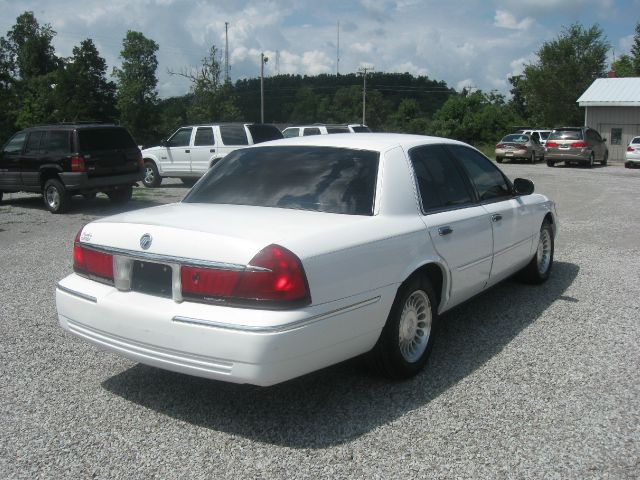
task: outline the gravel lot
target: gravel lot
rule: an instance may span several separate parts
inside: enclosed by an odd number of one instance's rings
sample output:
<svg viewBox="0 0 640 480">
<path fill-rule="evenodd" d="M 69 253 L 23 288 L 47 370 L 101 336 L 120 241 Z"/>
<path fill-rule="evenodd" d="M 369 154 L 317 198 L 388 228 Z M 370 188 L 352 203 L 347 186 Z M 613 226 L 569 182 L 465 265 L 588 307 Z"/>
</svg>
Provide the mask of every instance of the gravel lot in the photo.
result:
<svg viewBox="0 0 640 480">
<path fill-rule="evenodd" d="M 520 176 L 534 180 L 537 190 L 556 199 L 561 222 L 552 279 L 539 288 L 507 281 L 446 315 L 427 371 L 410 381 L 395 383 L 374 377 L 353 360 L 271 388 L 227 384 L 161 371 L 103 352 L 63 332 L 58 326 L 54 298 L 55 283 L 71 272 L 72 240 L 82 224 L 117 211 L 102 195 L 90 203 L 78 198 L 69 214 L 55 217 L 44 210 L 40 196 L 8 194 L 0 205 L 0 420 L 0 478 L 497 478 L 637 478 L 640 474 L 640 189 L 640 171 L 614 166 L 589 169 L 506 164 L 501 167 L 512 178 Z M 178 181 L 165 181 L 160 189 L 137 188 L 128 209 L 176 201 L 188 191 Z"/>
</svg>

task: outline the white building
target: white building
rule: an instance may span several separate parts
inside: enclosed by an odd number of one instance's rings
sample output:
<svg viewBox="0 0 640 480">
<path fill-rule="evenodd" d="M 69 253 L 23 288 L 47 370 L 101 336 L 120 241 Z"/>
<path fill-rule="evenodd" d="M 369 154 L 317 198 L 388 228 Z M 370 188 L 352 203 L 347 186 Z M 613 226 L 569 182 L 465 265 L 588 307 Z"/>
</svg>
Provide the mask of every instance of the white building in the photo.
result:
<svg viewBox="0 0 640 480">
<path fill-rule="evenodd" d="M 628 144 L 632 137 L 640 135 L 640 77 L 630 77 L 628 78 L 604 78 L 596 79 L 577 101 L 580 107 L 585 107 L 585 120 L 584 124 L 598 130 L 603 137 L 607 139 L 610 161 L 621 163 L 624 159 L 624 153 Z"/>
</svg>

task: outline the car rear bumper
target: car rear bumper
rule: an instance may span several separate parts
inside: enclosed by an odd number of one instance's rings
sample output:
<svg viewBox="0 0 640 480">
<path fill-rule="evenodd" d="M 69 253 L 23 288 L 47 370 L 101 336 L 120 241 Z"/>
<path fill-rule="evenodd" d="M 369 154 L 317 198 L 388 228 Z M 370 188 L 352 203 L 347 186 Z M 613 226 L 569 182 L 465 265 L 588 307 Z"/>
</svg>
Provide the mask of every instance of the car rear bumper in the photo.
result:
<svg viewBox="0 0 640 480">
<path fill-rule="evenodd" d="M 110 189 L 113 187 L 125 185 L 132 185 L 143 179 L 144 174 L 143 170 L 140 170 L 132 173 L 107 176 L 94 177 L 90 176 L 86 173 L 75 172 L 71 173 L 60 173 L 59 176 L 67 190 L 87 191 L 105 189 Z"/>
<path fill-rule="evenodd" d="M 377 340 L 393 300 L 393 292 L 370 292 L 364 296 L 293 311 L 274 311 L 252 310 L 184 302 L 178 303 L 170 299 L 155 297 L 135 292 L 120 292 L 113 287 L 88 280 L 74 274 L 61 281 L 55 291 L 59 322 L 62 328 L 92 343 L 138 362 L 182 373 L 225 381 L 266 386 L 281 382 L 347 359 L 370 350 Z"/>
<path fill-rule="evenodd" d="M 549 161 L 560 162 L 564 161 L 573 162 L 588 162 L 590 158 L 591 153 L 590 151 L 582 152 L 577 151 L 575 152 L 562 152 L 552 151 L 554 152 L 547 151 L 545 154 L 545 160 Z"/>
</svg>

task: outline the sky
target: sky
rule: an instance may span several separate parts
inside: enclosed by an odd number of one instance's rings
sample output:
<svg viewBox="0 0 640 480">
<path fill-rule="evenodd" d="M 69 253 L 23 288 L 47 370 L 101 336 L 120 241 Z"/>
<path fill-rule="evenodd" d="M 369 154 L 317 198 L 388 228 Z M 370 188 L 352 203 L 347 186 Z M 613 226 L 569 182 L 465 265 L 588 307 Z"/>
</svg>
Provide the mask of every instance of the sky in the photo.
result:
<svg viewBox="0 0 640 480">
<path fill-rule="evenodd" d="M 577 22 L 586 27 L 598 23 L 611 45 L 609 60 L 630 50 L 636 23 L 640 21 L 640 0 L 401 0 L 100 0 L 0 0 L 0 36 L 5 36 L 18 15 L 28 10 L 33 11 L 40 25 L 49 23 L 56 32 L 54 43 L 57 55 L 67 57 L 84 38 L 91 38 L 110 67 L 119 65 L 123 39 L 128 29 L 139 31 L 159 44 L 158 91 L 161 98 L 184 95 L 191 85 L 186 78 L 168 72 L 186 72 L 199 66 L 213 44 L 224 54 L 225 46 L 225 22 L 228 22 L 229 59 L 231 80 L 260 77 L 260 53 L 266 54 L 265 76 L 280 74 L 316 75 L 355 72 L 364 66 L 385 72 L 407 72 L 444 82 L 457 90 L 467 87 L 509 94 L 508 77 L 522 72 L 524 64 L 536 63 L 536 53 L 544 42 L 557 38 L 563 28 Z M 337 57 L 339 31 L 339 63 Z"/>
</svg>

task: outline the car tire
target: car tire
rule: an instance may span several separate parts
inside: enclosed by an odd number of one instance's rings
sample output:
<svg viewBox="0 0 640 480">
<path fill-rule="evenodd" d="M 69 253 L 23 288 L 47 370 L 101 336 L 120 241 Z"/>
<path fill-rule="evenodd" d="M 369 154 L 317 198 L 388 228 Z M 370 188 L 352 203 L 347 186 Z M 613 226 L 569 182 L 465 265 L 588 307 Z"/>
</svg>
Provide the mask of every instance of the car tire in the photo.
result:
<svg viewBox="0 0 640 480">
<path fill-rule="evenodd" d="M 523 282 L 531 284 L 540 284 L 544 282 L 549 278 L 553 264 L 554 250 L 554 241 L 552 228 L 550 222 L 545 219 L 541 226 L 536 253 L 524 269 L 521 270 L 519 277 Z"/>
<path fill-rule="evenodd" d="M 71 197 L 61 182 L 56 179 L 50 179 L 45 182 L 43 190 L 43 197 L 46 208 L 53 214 L 58 214 L 63 213 L 68 210 L 71 202 Z"/>
<path fill-rule="evenodd" d="M 82 194 L 82 196 L 85 200 L 90 201 L 95 199 L 97 195 L 94 191 L 93 193 L 88 193 Z"/>
<path fill-rule="evenodd" d="M 438 320 L 436 298 L 433 288 L 427 278 L 417 275 L 410 278 L 399 288 L 382 332 L 376 344 L 369 354 L 369 363 L 375 371 L 389 378 L 396 379 L 408 378 L 422 371 L 432 350 L 434 335 Z"/>
<path fill-rule="evenodd" d="M 161 183 L 162 179 L 159 174 L 158 170 L 154 162 L 150 160 L 146 160 L 144 163 L 144 175 L 142 181 L 143 185 L 148 188 L 153 188 L 159 186 Z"/>
<path fill-rule="evenodd" d="M 604 155 L 602 162 L 601 160 L 601 165 L 604 166 L 606 166 L 608 162 L 608 151 L 606 151 Z"/>
<path fill-rule="evenodd" d="M 500 164 L 503 162 L 503 158 L 501 157 L 496 157 L 496 162 Z"/>
<path fill-rule="evenodd" d="M 547 160 L 546 162 L 548 167 L 553 167 L 555 166 L 555 162 L 551 161 L 552 160 Z"/>
<path fill-rule="evenodd" d="M 1 203 L 3 197 L 3 193 L 1 190 L 0 192 L 0 201 Z"/>
<path fill-rule="evenodd" d="M 592 168 L 594 167 L 595 157 L 594 153 L 592 152 L 590 155 L 587 165 L 588 168 Z"/>
<path fill-rule="evenodd" d="M 532 152 L 530 160 L 531 164 L 535 164 L 536 162 L 536 156 L 535 152 Z"/>
<path fill-rule="evenodd" d="M 121 188 L 107 192 L 107 195 L 111 202 L 115 204 L 123 204 L 128 202 L 132 197 L 132 186 L 128 185 Z"/>
</svg>

